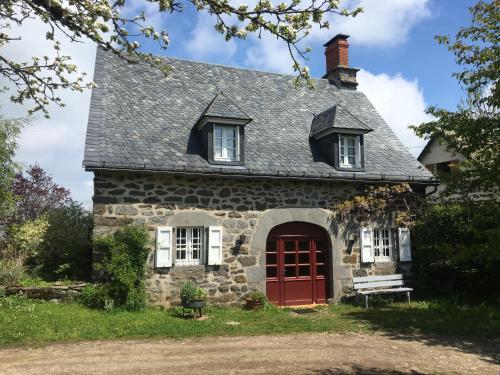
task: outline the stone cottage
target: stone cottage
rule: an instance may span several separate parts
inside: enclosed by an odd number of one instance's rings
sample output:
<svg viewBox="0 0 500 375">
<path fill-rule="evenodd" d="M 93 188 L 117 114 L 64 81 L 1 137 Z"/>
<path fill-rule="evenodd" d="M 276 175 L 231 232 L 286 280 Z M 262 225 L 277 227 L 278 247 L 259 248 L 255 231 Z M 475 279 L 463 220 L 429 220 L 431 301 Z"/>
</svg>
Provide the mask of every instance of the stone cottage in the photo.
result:
<svg viewBox="0 0 500 375">
<path fill-rule="evenodd" d="M 352 282 L 352 276 L 405 271 L 411 262 L 409 231 L 382 223 L 347 231 L 344 224 L 333 221 L 330 209 L 336 204 L 364 190 L 367 185 L 409 182 L 416 190 L 423 191 L 430 181 L 431 174 L 409 154 L 363 93 L 356 90 L 356 68 L 349 67 L 347 35 L 338 35 L 325 44 L 326 74 L 315 82 L 315 90 L 294 86 L 291 76 L 169 58 L 173 71 L 167 78 L 142 63 L 132 65 L 102 50 L 97 52 L 94 80 L 99 87 L 93 88 L 83 165 L 94 174 L 94 212 L 96 233 L 111 231 L 125 224 L 141 224 L 149 228 L 153 242 L 147 273 L 147 283 L 151 303 L 167 306 L 177 303 L 181 284 L 190 279 L 205 289 L 211 302 L 238 303 L 249 290 L 261 290 L 277 305 L 322 303 L 339 300 Z"/>
</svg>

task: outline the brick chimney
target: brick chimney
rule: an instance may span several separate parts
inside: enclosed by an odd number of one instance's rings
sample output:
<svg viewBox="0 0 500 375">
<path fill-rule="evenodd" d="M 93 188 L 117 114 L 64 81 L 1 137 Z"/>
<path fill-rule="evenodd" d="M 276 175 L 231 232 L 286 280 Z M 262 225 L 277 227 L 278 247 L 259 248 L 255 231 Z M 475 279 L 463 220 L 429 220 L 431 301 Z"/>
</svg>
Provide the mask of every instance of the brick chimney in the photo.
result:
<svg viewBox="0 0 500 375">
<path fill-rule="evenodd" d="M 330 83 L 334 84 L 340 88 L 352 89 L 355 90 L 358 83 L 356 81 L 356 73 L 360 69 L 349 67 L 348 44 L 347 40 L 349 36 L 344 34 L 338 34 L 325 44 L 324 43 L 326 60 L 326 73 L 323 78 L 328 79 Z"/>
</svg>

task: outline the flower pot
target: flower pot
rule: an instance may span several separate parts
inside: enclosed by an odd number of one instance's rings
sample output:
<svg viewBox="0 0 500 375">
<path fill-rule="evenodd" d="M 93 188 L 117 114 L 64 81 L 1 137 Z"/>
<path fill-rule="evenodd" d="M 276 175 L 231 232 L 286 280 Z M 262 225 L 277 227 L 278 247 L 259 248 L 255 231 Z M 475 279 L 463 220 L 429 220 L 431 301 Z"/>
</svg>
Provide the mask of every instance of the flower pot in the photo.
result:
<svg viewBox="0 0 500 375">
<path fill-rule="evenodd" d="M 261 308 L 264 306 L 264 302 L 259 300 L 255 300 L 247 298 L 245 299 L 246 303 L 246 308 L 249 309 L 253 310 Z"/>
<path fill-rule="evenodd" d="M 188 304 L 187 308 L 196 309 L 200 309 L 204 307 L 205 305 L 205 300 L 193 300 Z"/>
</svg>

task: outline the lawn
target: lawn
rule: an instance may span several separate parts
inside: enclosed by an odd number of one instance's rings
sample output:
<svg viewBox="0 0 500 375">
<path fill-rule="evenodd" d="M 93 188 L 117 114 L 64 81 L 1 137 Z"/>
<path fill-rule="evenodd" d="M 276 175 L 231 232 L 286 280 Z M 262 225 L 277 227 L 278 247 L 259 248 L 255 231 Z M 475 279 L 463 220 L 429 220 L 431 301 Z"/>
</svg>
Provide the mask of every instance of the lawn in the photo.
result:
<svg viewBox="0 0 500 375">
<path fill-rule="evenodd" d="M 0 345 L 5 346 L 81 340 L 160 337 L 181 338 L 196 336 L 221 335 L 245 335 L 278 334 L 305 332 L 383 332 L 389 334 L 413 334 L 450 336 L 468 338 L 480 337 L 484 338 L 500 336 L 500 312 L 498 308 L 486 306 L 459 306 L 442 302 L 415 302 L 411 304 L 392 303 L 369 309 L 348 305 L 340 305 L 315 308 L 313 312 L 270 307 L 259 311 L 248 311 L 238 308 L 213 308 L 205 310 L 206 320 L 182 319 L 178 309 L 165 310 L 149 309 L 139 312 L 116 311 L 108 312 L 89 309 L 77 303 L 58 303 L 37 301 L 14 297 L 0 298 Z"/>
</svg>

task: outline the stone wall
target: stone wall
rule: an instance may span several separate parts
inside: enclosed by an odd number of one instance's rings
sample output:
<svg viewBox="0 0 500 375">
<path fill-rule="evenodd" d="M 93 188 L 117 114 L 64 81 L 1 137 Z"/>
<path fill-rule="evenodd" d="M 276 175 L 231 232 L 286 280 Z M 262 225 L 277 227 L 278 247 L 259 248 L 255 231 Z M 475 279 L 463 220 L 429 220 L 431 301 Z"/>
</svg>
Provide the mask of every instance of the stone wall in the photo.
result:
<svg viewBox="0 0 500 375">
<path fill-rule="evenodd" d="M 77 297 L 88 284 L 83 282 L 68 285 L 58 282 L 53 285 L 45 287 L 21 286 L 8 286 L 4 289 L 7 296 L 14 295 L 22 295 L 29 298 L 47 300 L 60 300 L 64 301 L 73 299 Z"/>
<path fill-rule="evenodd" d="M 262 226 L 273 223 L 268 217 L 286 218 L 290 221 L 320 222 L 330 235 L 334 254 L 332 268 L 334 279 L 332 283 L 333 296 L 336 300 L 349 291 L 349 281 L 353 273 L 360 275 L 394 271 L 396 266 L 394 262 L 376 268 L 373 264 L 362 266 L 359 262 L 359 244 L 350 245 L 347 236 L 341 225 L 329 221 L 329 208 L 349 197 L 364 190 L 364 185 L 344 182 L 292 181 L 277 179 L 232 179 L 217 177 L 192 177 L 139 173 L 96 172 L 94 180 L 94 204 L 95 234 L 110 232 L 123 225 L 130 224 L 146 225 L 149 229 L 153 240 L 155 227 L 160 225 L 177 226 L 200 226 L 219 225 L 223 227 L 223 264 L 219 266 L 175 266 L 171 268 L 154 269 L 154 251 L 150 254 L 147 271 L 147 285 L 151 303 L 167 306 L 178 303 L 180 286 L 187 281 L 192 281 L 207 290 L 210 302 L 230 304 L 240 303 L 245 293 L 250 290 L 265 290 L 265 256 L 261 246 L 255 246 L 257 236 L 264 241 L 268 230 L 262 230 Z M 255 234 L 260 225 L 261 231 Z"/>
</svg>

